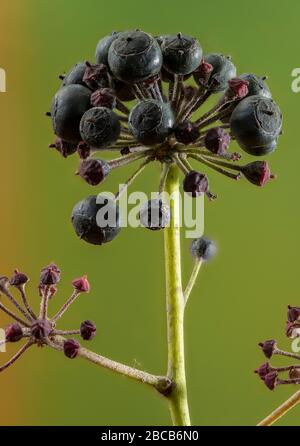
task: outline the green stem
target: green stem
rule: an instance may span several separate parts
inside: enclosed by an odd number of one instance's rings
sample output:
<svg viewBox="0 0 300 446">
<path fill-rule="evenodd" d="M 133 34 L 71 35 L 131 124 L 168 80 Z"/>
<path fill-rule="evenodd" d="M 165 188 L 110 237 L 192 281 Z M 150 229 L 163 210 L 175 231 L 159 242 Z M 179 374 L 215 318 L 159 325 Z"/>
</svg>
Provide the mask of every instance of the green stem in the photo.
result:
<svg viewBox="0 0 300 446">
<path fill-rule="evenodd" d="M 172 380 L 175 385 L 168 398 L 173 425 L 180 426 L 189 426 L 190 422 L 185 371 L 184 340 L 184 301 L 182 288 L 181 273 L 180 236 L 180 211 L 179 206 L 180 202 L 179 189 L 179 173 L 176 165 L 172 165 L 167 176 L 165 188 L 170 197 L 170 202 L 171 218 L 170 225 L 164 230 L 165 238 L 165 257 L 166 279 L 167 309 L 168 343 L 168 377 Z"/>
</svg>

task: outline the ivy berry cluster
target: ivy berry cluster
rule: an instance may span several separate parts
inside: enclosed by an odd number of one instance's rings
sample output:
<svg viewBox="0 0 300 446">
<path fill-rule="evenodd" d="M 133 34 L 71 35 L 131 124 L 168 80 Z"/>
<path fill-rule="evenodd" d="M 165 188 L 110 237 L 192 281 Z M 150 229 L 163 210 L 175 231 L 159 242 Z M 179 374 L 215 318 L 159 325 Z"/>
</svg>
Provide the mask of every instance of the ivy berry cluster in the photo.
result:
<svg viewBox="0 0 300 446">
<path fill-rule="evenodd" d="M 251 73 L 237 75 L 237 69 L 229 56 L 213 53 L 204 54 L 198 39 L 181 33 L 154 37 L 140 30 L 121 32 L 114 32 L 100 40 L 96 49 L 96 63 L 79 62 L 62 78 L 62 85 L 55 95 L 50 113 L 56 140 L 52 145 L 65 157 L 77 152 L 81 160 L 77 174 L 91 186 L 98 186 L 115 169 L 140 161 L 139 166 L 125 183 L 124 191 L 147 166 L 154 161 L 161 163 L 161 175 L 158 187 L 158 199 L 146 202 L 140 213 L 141 224 L 151 230 L 164 228 L 169 222 L 169 208 L 161 197 L 170 165 L 176 164 L 183 173 L 183 190 L 194 197 L 206 194 L 210 200 L 217 197 L 211 191 L 206 170 L 210 169 L 236 181 L 243 177 L 254 185 L 263 186 L 273 177 L 266 161 L 259 160 L 242 165 L 238 164 L 241 154 L 228 151 L 232 139 L 236 141 L 242 150 L 253 156 L 267 155 L 275 150 L 282 127 L 282 114 L 263 78 Z M 72 218 L 74 228 L 78 236 L 87 242 L 99 245 L 113 240 L 120 231 L 118 202 L 121 193 L 117 193 L 114 199 L 99 203 L 96 195 L 92 195 L 79 202 L 74 208 Z M 113 223 L 100 228 L 96 221 L 96 214 L 105 204 L 116 216 Z M 219 94 L 216 105 L 201 115 L 198 110 L 210 97 Z M 106 161 L 102 156 L 106 152 L 119 152 L 120 156 Z M 203 170 L 192 166 L 191 161 L 201 163 Z"/>
</svg>

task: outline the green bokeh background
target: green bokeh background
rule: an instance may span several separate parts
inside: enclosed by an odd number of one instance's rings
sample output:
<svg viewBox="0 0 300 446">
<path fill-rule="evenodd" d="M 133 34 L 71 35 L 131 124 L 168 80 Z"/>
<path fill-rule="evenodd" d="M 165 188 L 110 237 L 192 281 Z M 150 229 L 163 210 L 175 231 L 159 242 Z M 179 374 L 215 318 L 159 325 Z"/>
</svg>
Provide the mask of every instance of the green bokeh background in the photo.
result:
<svg viewBox="0 0 300 446">
<path fill-rule="evenodd" d="M 98 248 L 80 242 L 72 232 L 69 213 L 76 202 L 92 190 L 73 174 L 77 164 L 77 157 L 65 160 L 46 147 L 53 138 L 50 123 L 44 115 L 59 84 L 57 76 L 78 61 L 93 58 L 97 40 L 113 30 L 141 28 L 154 34 L 161 34 L 181 31 L 198 37 L 205 51 L 231 53 L 240 73 L 248 71 L 269 76 L 268 83 L 284 114 L 284 132 L 277 151 L 268 159 L 279 178 L 261 190 L 244 182 L 236 183 L 211 173 L 211 188 L 220 196 L 216 202 L 205 204 L 205 233 L 217 240 L 220 253 L 215 261 L 204 267 L 187 309 L 186 324 L 187 375 L 192 419 L 195 425 L 254 425 L 293 392 L 293 388 L 283 386 L 272 393 L 266 390 L 252 370 L 264 360 L 256 344 L 262 339 L 276 337 L 283 347 L 291 347 L 283 335 L 287 304 L 299 305 L 299 160 L 299 114 L 300 96 L 291 91 L 291 70 L 299 65 L 299 26 L 300 2 L 293 0 L 284 3 L 272 0 L 244 2 L 239 0 L 206 2 L 173 0 L 142 2 L 135 0 L 122 1 L 84 0 L 4 0 L 1 21 L 0 65 L 7 71 L 7 93 L 0 95 L 1 158 L 0 197 L 1 205 L 0 259 L 1 273 L 9 275 L 16 266 L 31 276 L 30 296 L 38 306 L 36 287 L 40 268 L 53 260 L 62 268 L 63 275 L 59 293 L 53 302 L 53 312 L 71 292 L 70 279 L 88 272 L 93 291 L 80 299 L 64 319 L 63 328 L 73 328 L 88 317 L 97 323 L 98 335 L 93 342 L 92 349 L 120 361 L 162 374 L 166 367 L 166 339 L 163 250 L 163 234 L 126 228 L 114 243 Z M 165 402 L 146 388 L 81 361 L 68 361 L 56 351 L 32 349 L 23 359 L 1 376 L 0 384 L 1 394 L 0 424 L 44 425 L 168 425 L 169 417 Z M 136 182 L 136 189 L 156 190 L 158 170 L 151 168 Z M 188 251 L 189 239 L 183 242 L 183 272 L 186 281 L 192 264 Z M 299 406 L 277 424 L 298 425 L 300 410 Z M 127 173 L 111 175 L 105 185 L 106 190 L 114 189 Z M 9 353 L 1 354 L 1 359 L 8 357 L 15 348 L 9 346 Z M 8 323 L 3 317 L 0 324 Z"/>
</svg>

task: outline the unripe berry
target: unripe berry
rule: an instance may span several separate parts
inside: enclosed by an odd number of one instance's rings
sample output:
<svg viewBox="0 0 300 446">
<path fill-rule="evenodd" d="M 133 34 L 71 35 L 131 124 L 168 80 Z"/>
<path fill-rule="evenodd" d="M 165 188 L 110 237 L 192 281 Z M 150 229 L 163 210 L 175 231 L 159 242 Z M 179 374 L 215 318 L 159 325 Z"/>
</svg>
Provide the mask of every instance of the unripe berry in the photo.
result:
<svg viewBox="0 0 300 446">
<path fill-rule="evenodd" d="M 199 43 L 195 38 L 180 34 L 163 37 L 161 41 L 161 46 L 163 57 L 163 65 L 166 70 L 171 73 L 181 75 L 186 75 L 192 73 L 200 64 L 202 56 L 202 49 Z"/>
<path fill-rule="evenodd" d="M 87 88 L 81 85 L 71 84 L 60 89 L 56 94 L 53 100 L 51 115 L 53 126 L 55 134 L 67 142 L 78 143 L 81 139 L 79 128 L 80 121 L 85 112 L 91 107 L 90 100 L 91 91 Z"/>
<path fill-rule="evenodd" d="M 174 116 L 169 104 L 152 99 L 148 99 L 140 102 L 131 110 L 128 121 L 130 129 L 133 134 L 142 144 L 150 145 L 163 142 L 171 132 L 174 124 Z"/>
<path fill-rule="evenodd" d="M 203 236 L 199 238 L 192 241 L 191 248 L 191 252 L 192 256 L 199 260 L 203 260 L 205 261 L 209 260 L 216 254 L 217 248 L 214 242 L 206 237 Z"/>
<path fill-rule="evenodd" d="M 99 245 L 113 240 L 117 236 L 120 231 L 120 226 L 119 209 L 115 202 L 105 197 L 97 196 L 93 195 L 88 197 L 76 204 L 72 212 L 72 223 L 76 233 L 79 237 L 89 243 Z"/>
<path fill-rule="evenodd" d="M 215 127 L 217 128 L 212 128 L 208 130 L 205 136 L 204 143 L 206 148 L 213 153 L 221 155 L 223 155 L 226 153 L 231 141 L 230 135 L 222 128 L 220 127 Z"/>
<path fill-rule="evenodd" d="M 110 35 L 106 36 L 99 41 L 97 45 L 96 50 L 95 56 L 96 58 L 97 64 L 103 64 L 107 66 L 108 66 L 108 55 L 109 49 L 113 41 L 118 38 L 118 36 L 122 33 L 114 31 Z"/>
<path fill-rule="evenodd" d="M 236 68 L 229 58 L 221 54 L 211 53 L 204 56 L 205 63 L 210 64 L 213 68 L 211 72 L 207 83 L 209 90 L 215 93 L 220 92 L 226 90 L 228 85 L 228 81 L 236 76 Z M 199 83 L 197 71 L 194 74 L 195 82 Z"/>
<path fill-rule="evenodd" d="M 17 342 L 23 338 L 23 334 L 22 327 L 17 323 L 13 323 L 15 324 L 11 324 L 5 328 L 5 338 L 7 342 Z"/>
<path fill-rule="evenodd" d="M 170 210 L 169 206 L 160 199 L 154 199 L 148 201 L 142 205 L 139 215 L 141 224 L 145 227 L 151 230 L 157 230 L 164 229 L 168 224 L 170 220 Z"/>
<path fill-rule="evenodd" d="M 110 169 L 108 164 L 106 161 L 98 159 L 88 159 L 82 161 L 79 168 L 78 174 L 89 184 L 94 186 L 100 184 L 106 178 L 109 173 Z"/>
<path fill-rule="evenodd" d="M 85 340 L 90 340 L 94 338 L 96 334 L 96 326 L 92 321 L 88 320 L 82 322 L 80 328 L 80 333 L 81 337 Z"/>
<path fill-rule="evenodd" d="M 83 116 L 80 122 L 80 133 L 82 138 L 87 144 L 93 148 L 98 149 L 108 146 L 115 142 L 118 138 L 120 134 L 121 128 L 119 119 L 116 113 L 105 107 L 94 107 L 87 111 Z"/>
<path fill-rule="evenodd" d="M 86 275 L 72 281 L 72 284 L 75 290 L 79 293 L 89 293 L 90 291 L 90 285 L 87 277 Z"/>
<path fill-rule="evenodd" d="M 200 134 L 199 128 L 194 124 L 192 122 L 186 121 L 184 122 L 179 124 L 175 127 L 174 132 L 176 138 L 178 142 L 185 144 L 189 144 L 193 143 L 199 138 Z"/>
<path fill-rule="evenodd" d="M 80 343 L 74 339 L 69 339 L 64 341 L 63 348 L 65 356 L 69 358 L 69 359 L 73 359 L 77 357 L 80 347 Z"/>
<path fill-rule="evenodd" d="M 116 96 L 113 89 L 108 88 L 103 88 L 96 90 L 91 96 L 91 104 L 95 107 L 105 107 L 110 109 L 114 109 L 116 106 Z"/>
<path fill-rule="evenodd" d="M 256 156 L 266 154 L 266 146 L 268 151 L 274 150 L 274 141 L 276 141 L 281 131 L 282 123 L 282 116 L 279 108 L 275 102 L 271 99 L 256 95 L 248 97 L 241 101 L 234 110 L 230 119 L 230 123 L 232 134 L 236 139 L 240 146 L 248 153 Z"/>
<path fill-rule="evenodd" d="M 150 35 L 141 31 L 128 31 L 120 34 L 112 43 L 109 49 L 108 56 L 108 63 L 111 70 L 115 77 L 125 82 L 132 83 L 140 82 L 159 73 L 162 65 L 162 55 L 160 47 L 156 40 Z"/>
<path fill-rule="evenodd" d="M 63 79 L 62 86 L 65 86 L 73 84 L 79 84 L 85 86 L 86 86 L 84 82 L 83 83 L 83 78 L 85 73 L 86 67 L 86 63 L 84 62 L 79 62 L 73 66 Z"/>
<path fill-rule="evenodd" d="M 199 172 L 195 171 L 191 170 L 193 171 L 188 172 L 185 177 L 183 183 L 183 188 L 185 192 L 190 194 L 192 197 L 196 197 L 205 193 L 208 192 L 209 186 L 208 180 L 207 176 Z"/>
</svg>

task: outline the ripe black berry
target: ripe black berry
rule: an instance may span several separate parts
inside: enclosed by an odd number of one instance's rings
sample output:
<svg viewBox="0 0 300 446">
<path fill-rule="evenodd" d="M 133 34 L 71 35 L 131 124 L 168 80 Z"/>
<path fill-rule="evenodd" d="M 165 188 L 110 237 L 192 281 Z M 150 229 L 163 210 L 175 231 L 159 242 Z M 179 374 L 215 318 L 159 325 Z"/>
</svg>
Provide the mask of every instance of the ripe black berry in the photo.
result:
<svg viewBox="0 0 300 446">
<path fill-rule="evenodd" d="M 79 62 L 73 66 L 63 79 L 62 86 L 65 86 L 73 84 L 79 84 L 85 86 L 86 86 L 84 82 L 83 83 L 83 78 L 85 73 L 86 67 L 86 63 L 84 62 Z"/>
<path fill-rule="evenodd" d="M 23 335 L 22 327 L 17 323 L 13 323 L 15 324 L 11 324 L 5 328 L 5 335 L 6 341 L 11 342 L 17 342 L 22 339 Z"/>
<path fill-rule="evenodd" d="M 107 198 L 94 195 L 88 197 L 76 204 L 72 212 L 72 223 L 76 233 L 79 237 L 89 243 L 99 245 L 113 240 L 117 236 L 120 231 L 120 226 L 119 209 L 115 202 Z"/>
<path fill-rule="evenodd" d="M 180 34 L 163 37 L 161 41 L 161 46 L 163 57 L 163 65 L 166 70 L 171 73 L 181 75 L 186 75 L 192 73 L 199 66 L 202 56 L 202 49 L 199 43 L 195 38 Z"/>
<path fill-rule="evenodd" d="M 141 31 L 128 31 L 120 34 L 112 43 L 109 49 L 108 56 L 108 60 L 109 66 L 114 76 L 123 81 L 130 83 L 140 82 L 159 73 L 162 65 L 162 56 L 160 47 L 156 40 L 150 35 Z"/>
<path fill-rule="evenodd" d="M 207 176 L 199 172 L 193 170 L 186 174 L 186 175 L 183 182 L 183 188 L 185 192 L 189 193 L 192 197 L 196 197 L 203 194 L 204 193 L 208 192 L 209 186 L 208 180 Z"/>
<path fill-rule="evenodd" d="M 69 339 L 64 341 L 63 348 L 65 356 L 69 358 L 69 359 L 73 359 L 77 357 L 80 347 L 80 346 L 79 342 L 74 339 Z"/>
<path fill-rule="evenodd" d="M 256 95 L 248 97 L 241 101 L 234 110 L 231 117 L 230 124 L 232 133 L 241 147 L 248 153 L 257 156 L 262 155 L 273 150 L 276 146 L 274 143 L 277 139 L 281 131 L 282 123 L 282 116 L 279 108 L 275 102 L 271 99 Z"/>
<path fill-rule="evenodd" d="M 96 326 L 92 321 L 88 320 L 82 322 L 80 328 L 80 333 L 81 337 L 85 340 L 90 340 L 94 338 L 96 334 Z"/>
<path fill-rule="evenodd" d="M 178 142 L 180 142 L 184 144 L 189 144 L 193 143 L 199 138 L 200 134 L 199 128 L 196 125 L 189 121 L 185 121 L 185 122 L 179 124 L 175 127 L 174 132 L 176 138 Z"/>
<path fill-rule="evenodd" d="M 169 104 L 150 99 L 139 102 L 131 111 L 129 118 L 129 126 L 134 136 L 143 144 L 154 144 L 163 142 L 167 136 L 171 133 L 174 122 L 174 116 Z"/>
<path fill-rule="evenodd" d="M 91 91 L 87 88 L 81 85 L 71 84 L 60 89 L 55 96 L 52 105 L 51 117 L 55 134 L 67 142 L 78 143 L 81 139 L 79 128 L 80 121 L 84 113 L 91 107 L 90 100 Z"/>
<path fill-rule="evenodd" d="M 212 65 L 213 68 L 210 74 L 208 82 L 208 86 L 209 90 L 215 93 L 218 92 L 223 91 L 227 88 L 227 84 L 230 79 L 236 77 L 236 68 L 229 58 L 221 54 L 211 53 L 204 56 L 205 63 Z M 198 83 L 198 77 L 197 70 L 194 74 L 195 81 Z"/>
<path fill-rule="evenodd" d="M 106 36 L 99 41 L 97 45 L 96 50 L 95 56 L 96 58 L 97 64 L 103 64 L 107 66 L 108 66 L 108 55 L 109 49 L 112 43 L 120 34 L 120 32 L 113 31 L 110 35 Z"/>
<path fill-rule="evenodd" d="M 154 199 L 148 201 L 142 205 L 139 215 L 140 215 L 140 221 L 143 226 L 151 230 L 159 230 L 164 228 L 168 225 L 170 218 L 170 211 L 169 206 L 160 199 Z"/>
<path fill-rule="evenodd" d="M 192 241 L 191 248 L 191 254 L 197 259 L 206 261 L 211 259 L 216 253 L 217 249 L 215 244 L 213 241 L 206 237 L 203 236 L 199 238 Z"/>
<path fill-rule="evenodd" d="M 88 159 L 82 161 L 79 168 L 79 175 L 89 184 L 94 186 L 99 184 L 106 178 L 108 174 L 110 169 L 108 164 L 106 161 L 98 159 Z"/>
<path fill-rule="evenodd" d="M 111 110 L 105 107 L 95 107 L 88 110 L 83 116 L 80 122 L 80 133 L 83 140 L 90 146 L 96 149 L 100 149 L 113 143 L 119 138 L 121 128 L 118 116 Z"/>
</svg>

